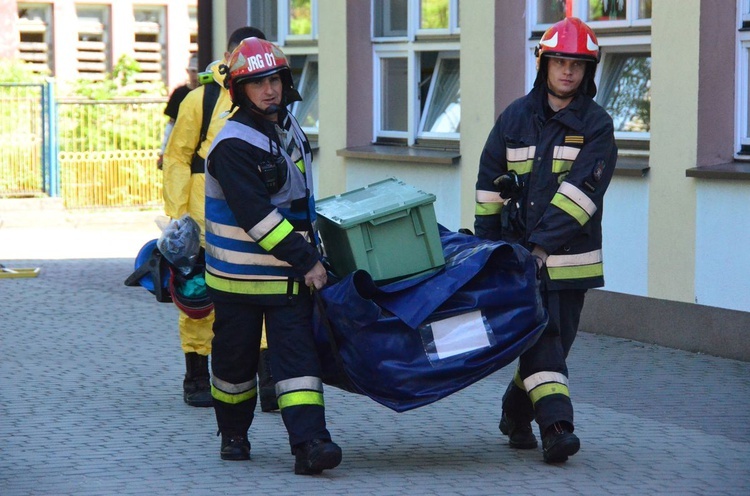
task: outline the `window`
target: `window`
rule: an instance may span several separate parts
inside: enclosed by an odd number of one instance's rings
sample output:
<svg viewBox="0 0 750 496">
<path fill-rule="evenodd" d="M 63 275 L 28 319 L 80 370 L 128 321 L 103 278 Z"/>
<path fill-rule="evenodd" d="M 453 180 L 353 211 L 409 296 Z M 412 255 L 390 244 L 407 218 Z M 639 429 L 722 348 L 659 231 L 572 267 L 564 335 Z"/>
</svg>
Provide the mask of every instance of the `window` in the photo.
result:
<svg viewBox="0 0 750 496">
<path fill-rule="evenodd" d="M 140 64 L 141 72 L 134 75 L 136 83 L 148 83 L 166 80 L 165 54 L 164 50 L 165 42 L 163 30 L 165 14 L 163 7 L 152 6 L 134 6 L 134 58 Z"/>
<path fill-rule="evenodd" d="M 437 61 L 434 65 L 434 69 L 426 99 L 422 97 L 423 101 L 430 102 L 427 111 L 423 111 L 419 130 L 423 136 L 440 137 L 445 137 L 449 136 L 458 139 L 460 131 L 460 62 L 458 54 L 453 54 L 440 54 Z"/>
<path fill-rule="evenodd" d="M 597 36 L 602 55 L 597 72 L 597 102 L 609 112 L 614 122 L 616 139 L 621 150 L 635 151 L 647 148 L 650 135 L 651 38 L 650 29 L 652 0 L 530 0 L 528 4 L 530 40 L 528 47 L 529 59 L 527 77 L 528 88 L 532 85 L 536 75 L 534 49 L 544 31 L 556 22 L 568 16 L 576 16 L 585 21 L 594 31 Z"/>
<path fill-rule="evenodd" d="M 250 21 L 250 25 L 261 29 L 269 40 L 276 42 L 279 38 L 278 19 L 279 17 L 278 12 L 279 8 L 278 4 L 278 0 L 256 0 L 252 2 L 248 2 L 248 18 Z"/>
<path fill-rule="evenodd" d="M 197 10 L 197 6 L 188 6 L 189 22 L 189 27 L 190 39 L 189 52 L 192 54 L 197 54 L 198 50 L 198 31 Z"/>
<path fill-rule="evenodd" d="M 648 138 L 650 129 L 650 90 L 651 58 L 649 52 L 625 52 L 607 51 L 602 58 L 601 78 L 596 99 L 598 103 L 604 107 L 613 119 L 616 138 Z"/>
<path fill-rule="evenodd" d="M 295 103 L 291 110 L 307 134 L 318 135 L 318 79 L 317 12 L 318 0 L 255 0 L 248 3 L 248 16 L 251 25 L 260 28 L 269 40 L 278 44 L 290 61 L 295 86 L 303 97 L 303 101 Z"/>
<path fill-rule="evenodd" d="M 736 73 L 736 113 L 735 117 L 736 139 L 735 149 L 737 150 L 736 157 L 746 159 L 750 158 L 750 42 L 750 0 L 738 0 L 737 64 Z"/>
<path fill-rule="evenodd" d="M 416 144 L 430 144 L 431 140 L 449 140 L 457 142 L 460 137 L 460 81 L 458 0 L 373 0 L 374 89 L 375 142 L 402 142 L 410 146 Z"/>
<path fill-rule="evenodd" d="M 651 17 L 652 5 L 652 0 L 530 0 L 528 4 L 532 26 L 532 31 L 542 32 L 551 25 L 558 21 L 570 16 L 579 17 L 590 25 L 595 31 L 601 28 L 649 26 Z"/>
<path fill-rule="evenodd" d="M 52 46 L 51 4 L 32 4 L 18 3 L 19 56 L 33 71 L 41 74 L 50 75 L 53 68 L 53 61 L 52 52 L 49 47 Z"/>
<path fill-rule="evenodd" d="M 316 56 L 291 56 L 291 62 L 292 70 L 295 86 L 303 97 L 303 101 L 294 103 L 292 111 L 303 129 L 307 133 L 317 134 L 319 122 L 318 105 L 318 62 Z"/>
<path fill-rule="evenodd" d="M 79 5 L 76 7 L 77 13 L 78 42 L 76 47 L 77 57 L 77 72 L 79 78 L 91 80 L 104 80 L 106 73 L 111 70 L 111 63 L 109 53 L 109 11 L 106 6 Z"/>
<path fill-rule="evenodd" d="M 266 34 L 267 39 L 274 42 L 283 47 L 291 43 L 317 40 L 317 10 L 318 0 L 255 0 L 248 3 L 248 17 L 251 25 L 260 29 Z"/>
</svg>

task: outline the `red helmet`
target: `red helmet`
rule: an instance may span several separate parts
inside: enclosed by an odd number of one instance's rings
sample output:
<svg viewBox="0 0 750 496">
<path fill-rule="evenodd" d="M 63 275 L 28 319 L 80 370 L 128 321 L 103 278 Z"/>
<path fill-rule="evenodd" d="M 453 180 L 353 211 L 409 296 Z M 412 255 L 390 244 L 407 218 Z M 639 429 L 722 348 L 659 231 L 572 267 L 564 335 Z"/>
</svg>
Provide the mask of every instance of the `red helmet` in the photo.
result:
<svg viewBox="0 0 750 496">
<path fill-rule="evenodd" d="M 543 55 L 558 57 L 582 59 L 598 63 L 600 59 L 600 50 L 597 39 L 592 29 L 578 18 L 568 17 L 556 23 L 546 30 L 535 50 L 535 54 L 539 59 Z"/>
<path fill-rule="evenodd" d="M 187 278 L 178 273 L 179 272 L 170 266 L 169 289 L 170 294 L 175 305 L 192 319 L 201 319 L 206 317 L 210 314 L 214 307 L 213 303 L 207 294 L 205 288 L 205 281 L 202 273 L 194 275 L 193 277 Z M 191 281 L 193 281 L 192 288 L 194 294 L 186 295 L 185 287 Z"/>
<path fill-rule="evenodd" d="M 231 99 L 235 104 L 239 104 L 240 93 L 237 88 L 242 83 L 252 79 L 261 78 L 274 74 L 279 73 L 284 85 L 284 100 L 281 104 L 286 105 L 302 99 L 294 87 L 289 64 L 285 55 L 278 46 L 266 40 L 252 37 L 241 41 L 231 54 L 227 65 L 222 68 L 226 75 L 224 85 L 229 91 Z"/>
</svg>

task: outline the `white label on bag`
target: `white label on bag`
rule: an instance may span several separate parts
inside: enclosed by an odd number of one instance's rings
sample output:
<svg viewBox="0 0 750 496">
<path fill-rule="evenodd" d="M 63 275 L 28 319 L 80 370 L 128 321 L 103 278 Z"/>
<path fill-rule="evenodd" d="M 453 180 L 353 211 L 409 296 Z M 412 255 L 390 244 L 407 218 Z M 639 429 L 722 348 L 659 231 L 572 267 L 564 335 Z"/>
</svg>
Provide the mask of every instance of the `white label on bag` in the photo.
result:
<svg viewBox="0 0 750 496">
<path fill-rule="evenodd" d="M 433 322 L 430 325 L 432 329 L 436 351 L 440 359 L 476 350 L 490 346 L 490 344 L 481 311 L 472 312 Z"/>
</svg>

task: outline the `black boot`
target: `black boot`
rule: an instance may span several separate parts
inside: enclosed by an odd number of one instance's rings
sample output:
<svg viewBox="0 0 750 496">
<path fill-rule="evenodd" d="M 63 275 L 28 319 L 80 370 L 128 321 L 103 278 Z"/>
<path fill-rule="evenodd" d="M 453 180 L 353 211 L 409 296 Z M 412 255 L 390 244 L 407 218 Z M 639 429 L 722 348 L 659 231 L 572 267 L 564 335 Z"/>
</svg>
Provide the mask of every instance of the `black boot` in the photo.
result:
<svg viewBox="0 0 750 496">
<path fill-rule="evenodd" d="M 262 412 L 270 412 L 279 410 L 275 389 L 275 382 L 271 374 L 270 359 L 270 353 L 268 349 L 261 349 L 258 366 L 258 372 L 259 392 L 261 408 Z"/>
<path fill-rule="evenodd" d="M 183 397 L 186 404 L 196 407 L 211 407 L 213 403 L 210 386 L 210 377 L 208 367 L 208 356 L 204 356 L 194 352 L 190 352 L 185 355 L 186 363 L 186 374 L 183 383 Z"/>
<path fill-rule="evenodd" d="M 249 460 L 251 447 L 246 434 L 227 434 L 221 433 L 222 439 L 221 444 L 220 455 L 222 460 L 229 460 L 234 461 Z"/>
<path fill-rule="evenodd" d="M 571 456 L 578 452 L 580 448 L 580 441 L 577 436 L 573 433 L 573 427 L 566 422 L 556 422 L 545 430 L 542 437 L 543 441 L 543 457 L 545 462 L 550 463 L 557 463 L 564 462 Z"/>
<path fill-rule="evenodd" d="M 509 444 L 512 448 L 521 449 L 533 449 L 537 447 L 538 443 L 531 426 L 530 422 L 517 422 L 512 419 L 503 411 L 499 427 L 501 433 L 508 436 L 509 440 Z"/>
<path fill-rule="evenodd" d="M 342 459 L 342 451 L 340 447 L 330 440 L 315 439 L 295 446 L 292 451 L 295 456 L 295 465 L 294 470 L 296 475 L 314 475 L 319 474 L 325 469 L 332 469 L 339 465 Z"/>
</svg>

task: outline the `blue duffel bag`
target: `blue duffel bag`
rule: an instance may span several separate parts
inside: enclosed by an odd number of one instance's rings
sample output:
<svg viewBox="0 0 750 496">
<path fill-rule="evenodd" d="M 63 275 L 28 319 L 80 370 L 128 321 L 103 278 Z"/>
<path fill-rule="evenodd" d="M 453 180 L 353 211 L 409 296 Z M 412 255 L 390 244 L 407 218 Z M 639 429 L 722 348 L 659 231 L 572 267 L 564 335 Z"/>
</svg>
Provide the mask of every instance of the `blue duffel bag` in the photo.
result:
<svg viewBox="0 0 750 496">
<path fill-rule="evenodd" d="M 325 383 L 366 396 L 399 413 L 432 403 L 472 384 L 512 362 L 536 341 L 547 323 L 548 318 L 539 295 L 535 261 L 528 251 L 518 245 L 483 240 L 471 235 L 450 231 L 440 226 L 440 234 L 446 265 L 430 273 L 378 286 L 366 271 L 356 271 L 316 293 L 317 304 L 314 316 L 314 330 Z"/>
</svg>

